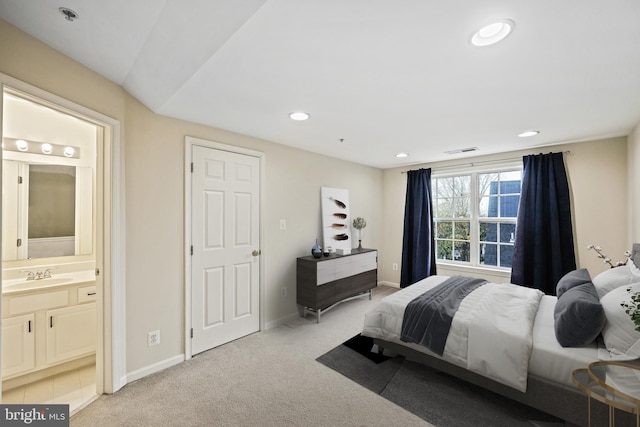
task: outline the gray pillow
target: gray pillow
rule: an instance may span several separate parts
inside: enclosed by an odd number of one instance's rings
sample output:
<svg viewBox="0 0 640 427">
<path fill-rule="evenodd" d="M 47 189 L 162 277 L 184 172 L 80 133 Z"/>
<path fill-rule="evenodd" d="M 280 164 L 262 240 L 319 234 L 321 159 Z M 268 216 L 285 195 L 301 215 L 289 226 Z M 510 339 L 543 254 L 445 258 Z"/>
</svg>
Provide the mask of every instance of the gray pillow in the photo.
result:
<svg viewBox="0 0 640 427">
<path fill-rule="evenodd" d="M 588 282 L 574 286 L 562 293 L 557 302 L 554 311 L 554 320 L 555 334 L 558 341 L 563 347 L 577 347 L 586 345 L 592 343 L 601 332 L 605 324 L 606 320 L 604 310 L 601 304 L 596 290 L 592 282 Z"/>
<path fill-rule="evenodd" d="M 556 288 L 556 294 L 558 298 L 565 292 L 570 289 L 576 286 L 586 283 L 591 283 L 591 278 L 589 273 L 587 269 L 581 269 L 577 270 L 574 270 L 568 273 L 561 278 L 558 282 Z"/>
<path fill-rule="evenodd" d="M 632 251 L 631 258 L 634 264 L 637 268 L 640 268 L 640 243 L 634 243 L 632 246 Z"/>
</svg>

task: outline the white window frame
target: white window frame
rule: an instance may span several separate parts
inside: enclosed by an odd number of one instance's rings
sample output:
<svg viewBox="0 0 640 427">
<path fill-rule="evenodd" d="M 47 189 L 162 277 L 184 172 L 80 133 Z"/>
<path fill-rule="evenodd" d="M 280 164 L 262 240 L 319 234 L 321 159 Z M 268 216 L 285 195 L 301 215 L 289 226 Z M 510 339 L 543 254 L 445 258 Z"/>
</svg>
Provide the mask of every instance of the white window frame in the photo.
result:
<svg viewBox="0 0 640 427">
<path fill-rule="evenodd" d="M 505 274 L 510 274 L 512 268 L 480 264 L 479 237 L 480 232 L 479 227 L 480 222 L 510 223 L 516 223 L 517 218 L 502 218 L 498 217 L 482 218 L 479 217 L 479 207 L 480 195 L 478 189 L 478 175 L 489 173 L 497 173 L 520 170 L 522 174 L 523 167 L 522 161 L 499 161 L 495 162 L 486 162 L 492 164 L 487 164 L 466 166 L 447 169 L 434 170 L 431 177 L 432 181 L 433 200 L 436 200 L 435 187 L 433 180 L 441 178 L 447 178 L 464 175 L 471 175 L 470 189 L 471 193 L 470 214 L 469 220 L 470 224 L 470 261 L 443 260 L 436 257 L 436 265 L 448 269 L 487 271 Z M 434 215 L 434 225 L 437 218 Z M 462 220 L 467 220 L 467 218 L 459 218 Z M 434 203 L 434 210 L 437 208 Z M 437 229 L 433 231 L 437 234 Z"/>
</svg>

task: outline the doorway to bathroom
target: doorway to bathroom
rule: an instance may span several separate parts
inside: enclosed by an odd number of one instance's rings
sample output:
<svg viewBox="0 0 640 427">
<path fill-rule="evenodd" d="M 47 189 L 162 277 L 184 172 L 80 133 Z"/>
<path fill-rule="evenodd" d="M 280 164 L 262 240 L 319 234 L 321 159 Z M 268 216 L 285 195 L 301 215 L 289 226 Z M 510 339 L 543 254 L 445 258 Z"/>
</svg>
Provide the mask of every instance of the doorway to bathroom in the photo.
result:
<svg viewBox="0 0 640 427">
<path fill-rule="evenodd" d="M 0 74 L 2 82 L 2 215 L 2 329 L 1 333 L 2 403 L 69 403 L 71 413 L 76 412 L 101 394 L 115 391 L 121 387 L 123 359 L 114 349 L 123 348 L 119 341 L 120 309 L 119 289 L 112 286 L 114 276 L 123 275 L 119 255 L 114 257 L 114 249 L 120 248 L 119 211 L 119 179 L 113 174 L 119 167 L 119 160 L 113 160 L 119 146 L 119 123 L 83 107 Z"/>
<path fill-rule="evenodd" d="M 95 237 L 96 231 L 96 171 L 99 128 L 96 124 L 82 120 L 40 102 L 36 99 L 7 88 L 3 92 L 2 211 L 2 266 L 3 272 L 2 295 L 4 303 L 2 318 L 2 362 L 3 402 L 19 404 L 68 403 L 73 411 L 96 397 L 97 294 Z"/>
</svg>

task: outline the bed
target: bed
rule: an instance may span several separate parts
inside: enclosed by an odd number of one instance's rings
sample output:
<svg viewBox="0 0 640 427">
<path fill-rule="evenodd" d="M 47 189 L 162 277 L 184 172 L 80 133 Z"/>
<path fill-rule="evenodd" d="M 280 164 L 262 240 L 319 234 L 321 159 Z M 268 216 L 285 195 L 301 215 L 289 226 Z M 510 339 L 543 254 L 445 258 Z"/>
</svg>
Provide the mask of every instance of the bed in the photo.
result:
<svg viewBox="0 0 640 427">
<path fill-rule="evenodd" d="M 558 297 L 543 295 L 540 291 L 511 284 L 482 283 L 457 301 L 443 345 L 435 331 L 414 334 L 427 323 L 436 324 L 441 330 L 444 314 L 426 311 L 421 315 L 433 319 L 421 323 L 411 314 L 418 311 L 413 304 L 420 298 L 428 296 L 439 305 L 452 306 L 440 294 L 434 294 L 455 285 L 456 277 L 432 276 L 384 298 L 380 304 L 366 314 L 362 334 L 372 338 L 379 348 L 402 355 L 578 425 L 587 425 L 587 399 L 571 381 L 571 372 L 596 360 L 636 360 L 640 358 L 640 332 L 635 331 L 635 326 L 620 304 L 629 300 L 629 290 L 640 293 L 640 244 L 634 244 L 630 259 L 625 265 L 607 270 L 592 279 L 584 268 L 571 272 L 558 282 Z M 606 408 L 593 405 L 591 417 L 606 417 Z"/>
</svg>

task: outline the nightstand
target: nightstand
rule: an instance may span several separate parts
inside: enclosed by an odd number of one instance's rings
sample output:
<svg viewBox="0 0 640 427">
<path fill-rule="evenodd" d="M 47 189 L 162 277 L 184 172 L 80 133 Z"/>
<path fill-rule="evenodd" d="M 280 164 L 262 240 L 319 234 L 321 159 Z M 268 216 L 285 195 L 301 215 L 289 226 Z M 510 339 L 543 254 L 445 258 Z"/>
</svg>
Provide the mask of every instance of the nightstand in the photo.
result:
<svg viewBox="0 0 640 427">
<path fill-rule="evenodd" d="M 591 425 L 591 397 L 609 406 L 609 425 L 613 426 L 615 422 L 615 408 L 636 415 L 636 426 L 640 427 L 640 365 L 611 361 L 597 361 L 589 364 L 588 368 L 573 370 L 572 375 L 572 381 L 588 396 L 589 426 Z"/>
</svg>

